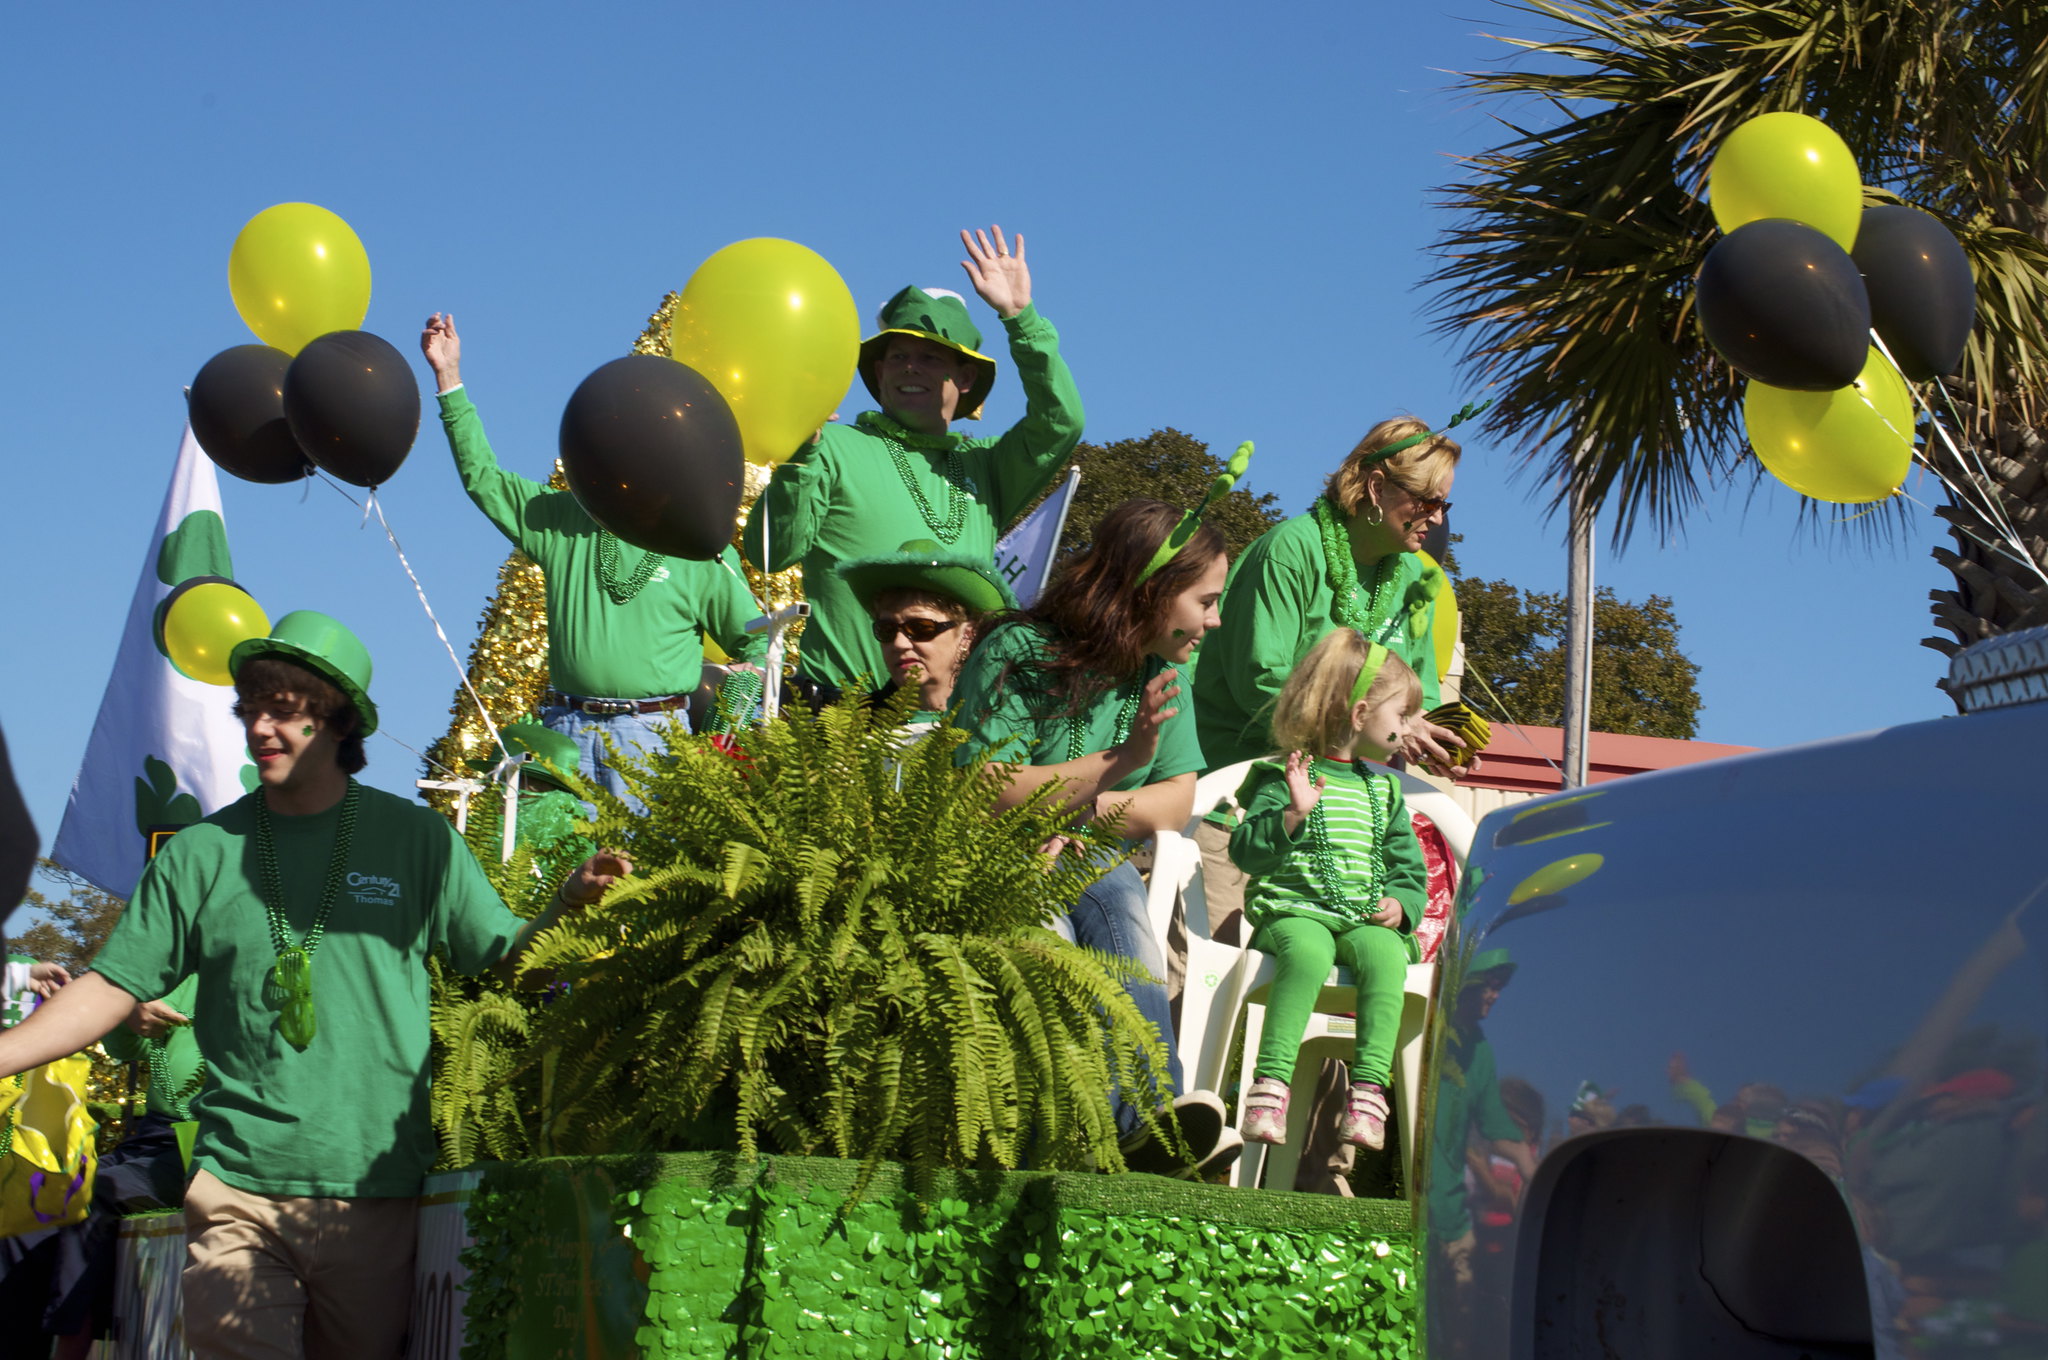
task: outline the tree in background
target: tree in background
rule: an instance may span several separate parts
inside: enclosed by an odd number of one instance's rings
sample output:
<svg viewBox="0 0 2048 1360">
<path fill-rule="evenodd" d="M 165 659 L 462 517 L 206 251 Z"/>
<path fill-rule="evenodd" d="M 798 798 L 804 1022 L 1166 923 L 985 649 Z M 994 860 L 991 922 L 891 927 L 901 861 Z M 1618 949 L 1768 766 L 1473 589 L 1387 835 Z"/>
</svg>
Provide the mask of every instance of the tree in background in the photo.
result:
<svg viewBox="0 0 2048 1360">
<path fill-rule="evenodd" d="M 2033 0 L 1530 0 L 1502 7 L 1562 31 L 1554 40 L 1503 39 L 1531 59 L 1463 79 L 1514 135 L 1466 162 L 1470 177 L 1442 191 L 1454 217 L 1433 276 L 1440 327 L 1465 345 L 1469 375 L 1498 401 L 1488 425 L 1500 441 L 1525 443 L 1563 501 L 1576 486 L 1607 512 L 1620 541 L 1640 518 L 1664 529 L 1700 501 L 1702 486 L 1737 470 L 1745 450 L 1737 376 L 1712 352 L 1691 309 L 1691 280 L 1718 233 L 1703 195 L 1705 170 L 1729 131 L 1766 111 L 1799 110 L 1825 121 L 1855 153 L 1870 203 L 1899 197 L 1938 216 L 1961 240 L 1976 275 L 1978 322 L 1958 372 L 1944 381 L 1964 416 L 1958 437 L 1982 457 L 1959 463 L 1937 444 L 1924 455 L 1937 470 L 2016 525 L 2030 563 L 1985 548 L 2001 537 L 1982 511 L 1955 502 L 1941 508 L 1957 546 L 1934 550 L 1957 588 L 1933 592 L 1935 623 L 1955 636 L 1924 642 L 1947 655 L 1984 636 L 2048 621 L 2048 449 L 2040 423 L 2048 360 L 2048 4 Z"/>
<path fill-rule="evenodd" d="M 1521 591 L 1505 580 L 1460 580 L 1456 585 L 1465 648 L 1467 701 L 1488 712 L 1504 707 L 1515 722 L 1540 726 L 1562 725 L 1565 687 L 1565 604 L 1562 594 Z M 1612 588 L 1599 588 L 1595 603 L 1590 728 L 1596 731 L 1682 739 L 1695 736 L 1700 701 L 1695 685 L 1698 668 L 1678 647 L 1678 626 L 1668 598 L 1654 594 L 1641 604 L 1619 600 Z"/>
<path fill-rule="evenodd" d="M 44 918 L 29 926 L 22 934 L 7 938 L 7 950 L 62 965 L 75 976 L 86 969 L 105 941 L 125 906 L 125 901 L 94 886 L 70 870 L 46 858 L 40 858 L 37 865 L 42 878 L 61 884 L 66 891 L 61 898 L 32 887 L 18 909 L 41 914 Z"/>
<path fill-rule="evenodd" d="M 1101 444 L 1081 443 L 1073 458 L 1083 471 L 1061 542 L 1061 558 L 1070 557 L 1084 549 L 1103 514 L 1126 499 L 1143 496 L 1193 508 L 1205 493 L 1214 477 L 1224 469 L 1224 462 L 1203 441 L 1169 426 L 1142 437 Z M 1283 519 L 1274 494 L 1253 492 L 1241 486 L 1210 507 L 1204 518 L 1222 533 L 1233 559 L 1251 542 Z"/>
</svg>

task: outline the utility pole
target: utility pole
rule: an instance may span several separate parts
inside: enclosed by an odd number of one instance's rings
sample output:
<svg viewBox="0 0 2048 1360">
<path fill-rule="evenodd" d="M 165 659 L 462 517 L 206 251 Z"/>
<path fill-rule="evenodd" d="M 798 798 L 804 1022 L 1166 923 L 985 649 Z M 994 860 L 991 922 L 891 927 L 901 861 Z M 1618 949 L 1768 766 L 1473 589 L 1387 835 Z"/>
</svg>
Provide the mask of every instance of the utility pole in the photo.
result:
<svg viewBox="0 0 2048 1360">
<path fill-rule="evenodd" d="M 1566 607 L 1566 677 L 1563 712 L 1563 785 L 1568 788 L 1582 787 L 1587 783 L 1594 602 L 1593 567 L 1593 536 L 1594 516 L 1587 490 L 1576 482 L 1570 490 L 1568 572 Z M 1590 444 L 1581 444 L 1582 461 L 1590 452 Z"/>
</svg>

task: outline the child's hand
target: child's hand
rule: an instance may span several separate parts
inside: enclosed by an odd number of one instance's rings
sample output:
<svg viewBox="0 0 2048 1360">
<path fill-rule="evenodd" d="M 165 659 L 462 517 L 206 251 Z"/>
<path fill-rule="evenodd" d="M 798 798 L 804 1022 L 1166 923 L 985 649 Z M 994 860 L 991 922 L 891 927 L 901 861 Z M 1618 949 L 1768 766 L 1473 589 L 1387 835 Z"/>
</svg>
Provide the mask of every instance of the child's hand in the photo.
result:
<svg viewBox="0 0 2048 1360">
<path fill-rule="evenodd" d="M 1289 753 L 1285 774 L 1290 793 L 1289 812 L 1300 818 L 1306 818 L 1318 804 L 1327 782 L 1312 773 L 1312 762 L 1299 750 Z"/>
<path fill-rule="evenodd" d="M 1378 908 L 1369 919 L 1374 923 L 1392 929 L 1398 929 L 1403 919 L 1403 909 L 1398 901 L 1390 897 L 1382 897 Z"/>
</svg>

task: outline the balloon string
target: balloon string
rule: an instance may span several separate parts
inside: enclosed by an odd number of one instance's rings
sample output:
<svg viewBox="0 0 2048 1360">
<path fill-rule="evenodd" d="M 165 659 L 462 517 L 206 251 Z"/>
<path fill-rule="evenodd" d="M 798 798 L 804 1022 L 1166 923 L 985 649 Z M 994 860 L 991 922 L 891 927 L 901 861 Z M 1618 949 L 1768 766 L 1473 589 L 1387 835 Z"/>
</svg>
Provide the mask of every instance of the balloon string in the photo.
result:
<svg viewBox="0 0 2048 1360">
<path fill-rule="evenodd" d="M 1562 768 L 1548 757 L 1529 737 L 1519 722 L 1512 715 L 1505 702 L 1493 689 L 1479 672 L 1473 668 L 1468 656 L 1466 672 L 1467 678 L 1477 681 L 1495 707 L 1504 725 L 1511 729 L 1540 759 L 1558 774 L 1561 788 L 1569 785 Z"/>
<path fill-rule="evenodd" d="M 374 511 L 415 590 L 460 679 L 463 689 L 468 692 L 497 750 L 504 750 L 502 737 L 457 655 L 443 626 L 432 608 L 427 595 L 386 518 L 373 487 L 366 497 L 364 522 L 366 526 L 370 511 Z"/>
<path fill-rule="evenodd" d="M 1929 425 L 1966 474 L 1973 463 L 1982 483 L 1953 480 L 1914 446 L 1912 460 L 1933 477 L 1958 501 L 1983 517 L 2004 541 L 1995 544 L 1958 525 L 1951 528 L 1992 552 L 2006 556 L 2048 585 L 2048 572 L 2030 555 L 1992 486 L 1995 481 L 1973 441 L 1966 456 L 1917 387 L 1906 378 L 1882 337 L 1873 328 L 1870 334 L 1874 346 L 1905 385 L 1914 402 L 1927 416 Z M 1958 425 L 1964 423 L 1945 387 L 1935 382 Z M 1897 493 L 1925 506 L 1900 488 Z M 1908 436 L 1909 447 L 1915 442 Z"/>
</svg>

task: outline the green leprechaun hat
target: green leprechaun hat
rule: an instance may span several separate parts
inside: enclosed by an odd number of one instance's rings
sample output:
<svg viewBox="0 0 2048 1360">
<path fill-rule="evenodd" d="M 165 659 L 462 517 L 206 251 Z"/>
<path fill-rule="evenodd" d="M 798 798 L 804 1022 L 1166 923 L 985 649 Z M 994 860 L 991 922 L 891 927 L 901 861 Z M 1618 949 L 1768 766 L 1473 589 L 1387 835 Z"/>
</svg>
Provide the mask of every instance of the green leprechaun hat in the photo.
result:
<svg viewBox="0 0 2048 1360">
<path fill-rule="evenodd" d="M 522 770 L 522 780 L 528 783 L 543 782 L 559 788 L 586 802 L 595 800 L 577 773 L 580 753 L 574 739 L 537 723 L 521 722 L 506 725 L 499 730 L 505 750 L 513 754 L 525 754 L 531 757 Z M 466 762 L 471 769 L 484 772 L 494 769 L 499 762 L 484 758 L 472 758 Z"/>
<path fill-rule="evenodd" d="M 1487 974 L 1502 973 L 1504 982 L 1513 975 L 1518 966 L 1512 959 L 1510 952 L 1505 946 L 1475 952 L 1466 964 L 1465 977 L 1468 985 Z"/>
<path fill-rule="evenodd" d="M 862 605 L 868 607 L 876 596 L 891 589 L 917 590 L 957 601 L 979 616 L 1020 608 L 1011 587 L 988 561 L 945 547 L 928 538 L 904 542 L 897 552 L 841 563 L 835 568 Z"/>
<path fill-rule="evenodd" d="M 978 351 L 982 336 L 970 318 L 963 299 L 945 290 L 925 290 L 909 285 L 884 304 L 877 318 L 881 329 L 860 344 L 857 370 L 871 397 L 881 402 L 874 371 L 889 337 L 901 335 L 925 339 L 954 350 L 976 363 L 981 373 L 957 405 L 960 419 L 980 419 L 982 406 L 994 386 L 997 362 Z"/>
<path fill-rule="evenodd" d="M 230 677 L 236 676 L 244 664 L 257 656 L 276 655 L 312 671 L 335 685 L 354 706 L 362 721 L 361 735 L 374 734 L 378 725 L 377 709 L 367 693 L 372 674 L 372 660 L 365 646 L 349 628 L 324 613 L 299 609 L 277 620 L 268 636 L 245 640 L 233 649 L 228 662 Z"/>
</svg>

